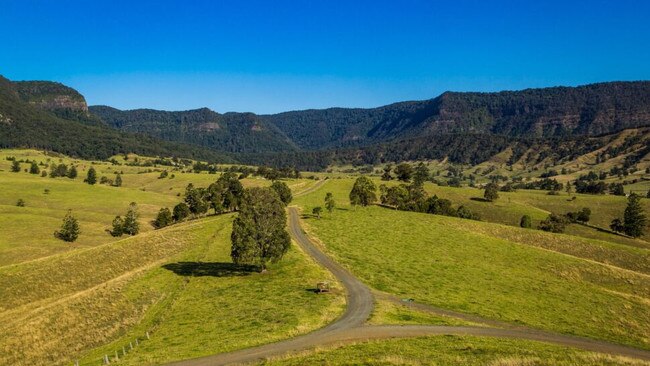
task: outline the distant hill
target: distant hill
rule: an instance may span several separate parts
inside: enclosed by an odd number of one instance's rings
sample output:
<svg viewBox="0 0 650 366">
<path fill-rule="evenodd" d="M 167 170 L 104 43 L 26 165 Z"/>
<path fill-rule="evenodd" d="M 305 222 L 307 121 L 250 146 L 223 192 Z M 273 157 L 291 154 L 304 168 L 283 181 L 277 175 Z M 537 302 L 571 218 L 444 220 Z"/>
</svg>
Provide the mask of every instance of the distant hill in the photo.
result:
<svg viewBox="0 0 650 366">
<path fill-rule="evenodd" d="M 271 115 L 257 115 L 249 113 L 235 113 L 219 114 L 206 108 L 181 112 L 169 112 L 143 109 L 128 111 L 121 111 L 108 107 L 91 107 L 90 111 L 114 128 L 131 132 L 141 132 L 172 141 L 188 142 L 220 150 L 241 153 L 280 152 L 362 146 L 399 139 L 452 134 L 483 134 L 522 138 L 561 138 L 575 136 L 592 136 L 613 133 L 624 129 L 650 125 L 650 82 L 609 82 L 576 87 L 559 87 L 490 93 L 469 93 L 447 92 L 433 99 L 422 101 L 402 102 L 371 109 L 351 108 L 336 108 L 287 112 Z"/>
<path fill-rule="evenodd" d="M 330 147 L 360 146 L 393 139 L 429 135 L 456 134 L 490 134 L 527 138 L 550 137 L 591 136 L 616 132 L 623 129 L 650 125 L 650 82 L 615 82 L 594 84 L 577 87 L 559 87 L 490 93 L 469 93 L 447 92 L 431 100 L 398 103 L 371 109 L 350 109 L 338 108 L 298 111 L 262 116 L 267 121 L 275 125 L 303 149 L 318 149 Z"/>
<path fill-rule="evenodd" d="M 297 147 L 275 126 L 266 122 L 253 113 L 233 113 L 219 114 L 207 108 L 184 111 L 172 112 L 148 109 L 141 109 L 125 111 L 105 106 L 94 106 L 89 109 L 109 126 L 127 132 L 144 133 L 164 140 L 181 142 L 204 146 L 217 150 L 236 153 L 247 152 L 277 152 L 298 151 Z"/>
<path fill-rule="evenodd" d="M 225 162 L 234 161 L 229 157 L 218 152 L 199 147 L 160 140 L 144 135 L 136 135 L 118 131 L 105 125 L 95 116 L 88 112 L 85 99 L 78 92 L 59 83 L 43 82 L 13 82 L 0 76 L 0 148 L 19 147 L 35 148 L 60 152 L 73 156 L 91 159 L 105 159 L 118 153 L 133 152 L 146 155 L 175 156 L 206 159 Z"/>
<path fill-rule="evenodd" d="M 100 158 L 123 152 L 187 157 L 261 165 L 290 166 L 310 170 L 323 169 L 332 164 L 370 164 L 408 160 L 445 159 L 455 163 L 478 164 L 507 151 L 511 163 L 524 161 L 531 164 L 551 164 L 584 155 L 595 156 L 602 160 L 624 155 L 628 166 L 642 160 L 650 151 L 650 82 L 612 82 L 573 87 L 559 87 L 490 93 L 469 93 L 447 92 L 431 100 L 402 102 L 376 108 L 336 108 L 287 112 L 271 115 L 258 115 L 251 113 L 218 113 L 206 108 L 184 111 L 166 111 L 142 109 L 124 111 L 106 106 L 87 106 L 84 97 L 73 89 L 59 83 L 39 81 L 15 82 L 2 78 L 0 84 L 0 133 L 0 147 L 37 147 L 88 158 Z M 633 130 L 634 141 L 621 137 L 624 130 Z M 614 141 L 624 141 L 622 147 L 611 148 Z M 607 155 L 598 151 L 609 146 Z"/>
</svg>

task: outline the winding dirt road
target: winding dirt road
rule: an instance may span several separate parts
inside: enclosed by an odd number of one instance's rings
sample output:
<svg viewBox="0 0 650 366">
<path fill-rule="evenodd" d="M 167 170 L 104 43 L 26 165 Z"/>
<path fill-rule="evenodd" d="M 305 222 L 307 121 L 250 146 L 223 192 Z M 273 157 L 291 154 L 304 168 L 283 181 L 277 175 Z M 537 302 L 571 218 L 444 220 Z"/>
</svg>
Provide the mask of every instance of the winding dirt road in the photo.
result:
<svg viewBox="0 0 650 366">
<path fill-rule="evenodd" d="M 434 335 L 462 335 L 522 339 L 540 341 L 592 351 L 646 360 L 650 360 L 650 351 L 642 350 L 590 339 L 552 333 L 519 326 L 466 314 L 459 313 L 422 304 L 411 304 L 417 309 L 442 315 L 451 316 L 488 325 L 488 327 L 415 325 L 404 326 L 386 325 L 373 326 L 365 324 L 373 309 L 374 297 L 370 289 L 349 272 L 317 248 L 301 229 L 298 210 L 292 207 L 289 211 L 289 229 L 292 236 L 305 252 L 320 264 L 332 272 L 344 286 L 347 292 L 347 308 L 343 315 L 326 327 L 310 333 L 287 340 L 247 349 L 177 362 L 169 365 L 184 366 L 210 366 L 254 362 L 267 358 L 310 349 L 319 346 L 333 345 L 365 340 Z M 379 294 L 384 298 L 396 302 L 401 301 L 393 295 Z"/>
</svg>

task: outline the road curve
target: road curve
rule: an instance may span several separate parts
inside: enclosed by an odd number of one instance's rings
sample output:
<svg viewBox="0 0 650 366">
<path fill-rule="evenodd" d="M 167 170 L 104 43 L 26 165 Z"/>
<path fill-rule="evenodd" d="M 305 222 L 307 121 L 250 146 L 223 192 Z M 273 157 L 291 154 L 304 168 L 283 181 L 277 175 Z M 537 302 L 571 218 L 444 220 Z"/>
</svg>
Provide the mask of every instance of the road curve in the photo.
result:
<svg viewBox="0 0 650 366">
<path fill-rule="evenodd" d="M 299 214 L 296 208 L 292 207 L 289 210 L 289 230 L 291 235 L 304 251 L 318 263 L 332 272 L 338 281 L 342 283 L 346 290 L 346 309 L 343 315 L 325 327 L 313 332 L 287 340 L 252 348 L 172 363 L 169 365 L 184 366 L 192 366 L 225 365 L 233 363 L 244 363 L 258 360 L 268 357 L 311 348 L 320 344 L 327 343 L 339 339 L 338 334 L 343 332 L 361 327 L 369 317 L 374 307 L 374 298 L 370 290 L 363 283 L 316 247 L 303 232 L 300 223 Z M 320 187 L 325 181 L 317 183 L 314 189 Z M 354 333 L 347 332 L 348 337 Z"/>
<path fill-rule="evenodd" d="M 312 186 L 307 188 L 304 190 L 300 191 L 293 195 L 295 197 L 299 197 L 313 192 L 317 190 L 323 185 L 326 183 L 329 178 L 325 178 L 321 180 L 320 180 Z"/>
<path fill-rule="evenodd" d="M 365 324 L 373 309 L 374 299 L 372 292 L 362 282 L 316 247 L 301 229 L 299 214 L 296 208 L 292 207 L 289 210 L 289 229 L 292 236 L 305 252 L 320 264 L 330 270 L 344 286 L 347 292 L 347 308 L 343 315 L 325 327 L 310 333 L 287 340 L 241 350 L 171 363 L 175 366 L 213 366 L 254 362 L 267 358 L 310 349 L 316 346 L 336 345 L 373 339 L 382 339 L 436 335 L 448 335 L 494 337 L 531 340 L 557 344 L 562 346 L 573 347 L 585 350 L 646 360 L 650 361 L 650 351 L 643 350 L 596 340 L 547 332 L 466 314 L 459 313 L 422 304 L 411 304 L 419 310 L 428 311 L 443 315 L 458 317 L 463 319 L 488 325 L 493 327 L 410 325 L 405 326 L 393 325 L 384 325 L 370 326 Z M 400 302 L 394 295 L 380 294 L 381 297 L 394 302 Z"/>
</svg>

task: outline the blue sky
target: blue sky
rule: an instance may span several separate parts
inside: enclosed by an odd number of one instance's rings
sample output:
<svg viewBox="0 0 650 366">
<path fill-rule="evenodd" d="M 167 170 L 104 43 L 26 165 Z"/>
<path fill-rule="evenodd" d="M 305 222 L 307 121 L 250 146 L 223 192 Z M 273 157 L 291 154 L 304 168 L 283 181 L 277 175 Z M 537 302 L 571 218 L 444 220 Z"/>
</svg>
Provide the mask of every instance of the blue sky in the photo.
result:
<svg viewBox="0 0 650 366">
<path fill-rule="evenodd" d="M 444 91 L 491 91 L 561 85 L 577 85 L 601 81 L 650 79 L 650 1 L 336 1 L 187 1 L 64 1 L 0 0 L 0 74 L 13 80 L 57 80 L 78 89 L 91 104 L 105 104 L 124 109 L 143 107 L 174 110 L 208 107 L 218 111 L 250 111 L 261 113 L 336 106 L 371 107 L 398 101 L 433 98 Z"/>
</svg>

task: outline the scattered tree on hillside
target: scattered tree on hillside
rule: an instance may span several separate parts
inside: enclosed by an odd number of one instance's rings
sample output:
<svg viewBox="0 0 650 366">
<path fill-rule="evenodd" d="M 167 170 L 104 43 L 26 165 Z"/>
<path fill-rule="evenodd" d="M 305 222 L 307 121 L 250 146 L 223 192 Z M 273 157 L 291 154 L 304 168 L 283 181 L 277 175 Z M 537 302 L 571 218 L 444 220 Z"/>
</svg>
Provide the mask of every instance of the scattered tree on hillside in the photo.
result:
<svg viewBox="0 0 650 366">
<path fill-rule="evenodd" d="M 628 203 L 624 212 L 623 225 L 623 231 L 628 235 L 636 238 L 642 236 L 647 222 L 643 208 L 640 202 L 640 196 L 632 192 L 628 198 Z"/>
<path fill-rule="evenodd" d="M 78 175 L 78 173 L 76 168 L 73 164 L 68 171 L 66 175 L 67 177 L 71 179 L 75 179 Z"/>
<path fill-rule="evenodd" d="M 391 176 L 392 166 L 391 164 L 387 164 L 383 169 L 383 173 L 381 177 L 381 180 L 385 181 L 389 181 L 393 179 L 392 174 Z"/>
<path fill-rule="evenodd" d="M 573 187 L 571 182 L 569 180 L 566 184 L 566 190 L 567 194 L 571 195 L 573 192 Z"/>
<path fill-rule="evenodd" d="M 154 219 L 153 226 L 156 228 L 162 228 L 172 224 L 173 223 L 173 219 L 171 211 L 167 208 L 166 207 L 160 209 L 155 220 Z"/>
<path fill-rule="evenodd" d="M 253 264 L 261 266 L 264 271 L 268 262 L 274 262 L 282 258 L 289 248 L 290 244 L 290 237 L 285 229 L 287 220 L 284 205 L 275 192 L 270 188 L 252 188 L 244 191 L 239 210 L 239 216 L 234 220 L 231 238 L 232 245 L 231 254 L 233 262 L 237 264 Z"/>
<path fill-rule="evenodd" d="M 499 188 L 497 184 L 495 183 L 488 183 L 485 188 L 484 197 L 487 201 L 492 202 L 499 198 L 499 196 L 498 192 Z"/>
<path fill-rule="evenodd" d="M 121 174 L 118 173 L 115 178 L 114 185 L 116 187 L 121 187 L 123 182 L 122 183 L 122 179 Z"/>
<path fill-rule="evenodd" d="M 121 216 L 117 216 L 113 219 L 112 224 L 112 229 L 108 232 L 114 237 L 119 237 L 123 235 L 124 233 L 123 229 L 124 225 L 124 221 Z"/>
<path fill-rule="evenodd" d="M 71 211 L 69 210 L 65 216 L 60 230 L 54 232 L 54 236 L 59 239 L 69 242 L 73 242 L 77 240 L 77 239 L 80 234 L 80 230 L 78 220 L 73 216 Z"/>
<path fill-rule="evenodd" d="M 83 181 L 91 185 L 93 185 L 97 183 L 97 174 L 95 169 L 93 168 L 95 167 L 90 167 L 90 169 L 88 170 L 86 179 Z"/>
<path fill-rule="evenodd" d="M 369 205 L 373 203 L 377 200 L 376 195 L 376 186 L 373 181 L 368 178 L 363 176 L 357 178 L 349 195 L 349 198 L 352 205 L 356 206 L 358 205 L 365 206 Z"/>
<path fill-rule="evenodd" d="M 286 183 L 277 180 L 272 183 L 271 187 L 278 195 L 279 196 L 281 201 L 286 205 L 288 205 L 292 200 L 292 194 L 291 190 Z"/>
<path fill-rule="evenodd" d="M 395 169 L 395 173 L 397 177 L 398 180 L 406 182 L 410 181 L 411 178 L 413 174 L 413 169 L 411 165 L 407 163 L 400 163 Z"/>
<path fill-rule="evenodd" d="M 129 206 L 127 213 L 124 218 L 123 229 L 124 234 L 135 235 L 139 233 L 139 225 L 138 221 L 139 215 L 137 208 L 137 204 L 133 201 Z"/>
<path fill-rule="evenodd" d="M 17 203 L 16 204 L 17 207 L 25 207 L 25 203 L 26 204 L 24 200 L 22 199 L 18 199 Z"/>
<path fill-rule="evenodd" d="M 318 218 L 320 219 L 322 211 L 322 207 L 318 206 L 312 209 L 312 214 Z"/>
<path fill-rule="evenodd" d="M 21 167 L 20 163 L 17 160 L 13 160 L 11 168 L 11 172 L 16 172 L 16 173 L 21 171 Z"/>
<path fill-rule="evenodd" d="M 174 221 L 178 222 L 183 220 L 189 216 L 191 212 L 188 206 L 185 202 L 182 202 L 178 204 L 173 208 L 173 217 Z"/>
<path fill-rule="evenodd" d="M 520 227 L 525 228 L 531 228 L 532 226 L 532 220 L 530 216 L 528 215 L 523 215 L 521 218 L 520 223 Z"/>
<path fill-rule="evenodd" d="M 428 169 L 424 163 L 420 162 L 416 167 L 415 169 L 415 173 L 413 175 L 413 183 L 416 185 L 421 185 L 428 180 L 430 175 Z"/>
<path fill-rule="evenodd" d="M 325 206 L 328 212 L 331 214 L 336 206 L 336 203 L 331 192 L 327 192 L 325 198 Z"/>
<path fill-rule="evenodd" d="M 40 169 L 38 165 L 35 161 L 34 161 L 33 160 L 30 166 L 29 173 L 32 174 L 38 174 L 40 173 Z"/>
</svg>

